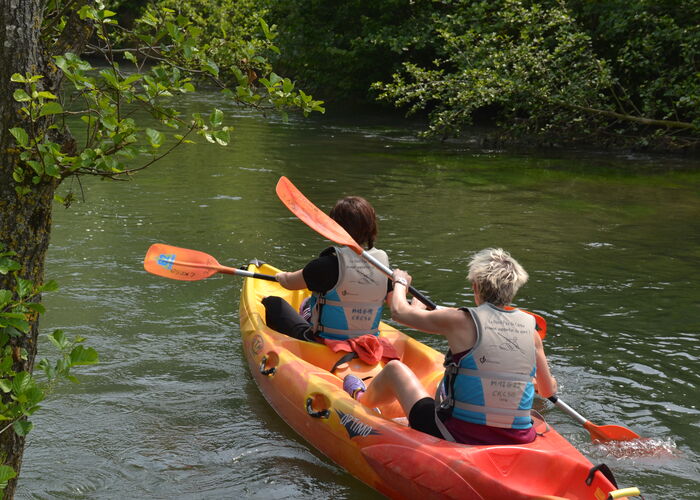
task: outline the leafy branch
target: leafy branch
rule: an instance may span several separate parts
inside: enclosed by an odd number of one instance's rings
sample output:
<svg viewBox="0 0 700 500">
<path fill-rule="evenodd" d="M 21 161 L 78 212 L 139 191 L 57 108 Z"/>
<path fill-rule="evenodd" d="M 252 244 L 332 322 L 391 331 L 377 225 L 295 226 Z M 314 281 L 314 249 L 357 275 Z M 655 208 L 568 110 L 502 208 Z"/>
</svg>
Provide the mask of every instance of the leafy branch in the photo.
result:
<svg viewBox="0 0 700 500">
<path fill-rule="evenodd" d="M 66 6 L 49 21 L 57 39 L 64 34 L 57 28 L 73 26 L 67 20 L 78 17 L 94 31 L 94 41 L 88 46 L 102 57 L 106 66 L 99 68 L 71 52 L 52 57 L 56 68 L 71 88 L 59 96 L 42 89 L 44 75 L 12 75 L 12 82 L 21 86 L 13 92 L 26 125 L 14 127 L 10 130 L 19 149 L 21 162 L 14 170 L 15 189 L 21 195 L 28 193 L 32 186 L 44 182 L 60 182 L 71 176 L 91 175 L 113 179 L 123 178 L 150 166 L 183 144 L 191 143 L 190 136 L 196 133 L 210 142 L 225 146 L 230 142 L 230 127 L 224 124 L 224 113 L 216 108 L 206 117 L 196 113 L 186 118 L 175 106 L 176 96 L 194 92 L 198 83 L 207 81 L 222 89 L 225 95 L 235 103 L 260 110 L 276 110 L 284 115 L 293 108 L 307 115 L 312 112 L 325 112 L 321 102 L 297 89 L 292 81 L 271 72 L 265 58 L 253 52 L 261 45 L 251 42 L 241 50 L 237 65 L 227 64 L 222 58 L 232 56 L 231 41 L 225 37 L 205 41 L 202 28 L 169 8 L 148 8 L 132 31 L 120 27 L 114 18 L 115 13 L 91 2 L 77 2 Z M 68 126 L 67 118 L 81 120 L 87 126 L 80 149 Z M 275 52 L 273 30 L 260 18 L 259 25 L 266 49 Z M 137 123 L 133 114 L 140 109 L 150 114 L 153 124 L 146 126 Z M 150 158 L 136 167 L 133 162 L 144 155 Z"/>
<path fill-rule="evenodd" d="M 13 276 L 13 289 L 0 289 L 0 420 L 5 423 L 0 429 L 0 434 L 12 429 L 18 436 L 24 436 L 32 429 L 33 425 L 29 418 L 40 408 L 40 404 L 51 390 L 62 380 L 78 381 L 70 372 L 74 366 L 94 364 L 98 362 L 98 353 L 92 348 L 83 346 L 84 338 L 67 339 L 62 331 L 58 330 L 47 336 L 60 351 L 59 357 L 54 364 L 43 358 L 38 365 L 46 375 L 46 383 L 42 385 L 38 384 L 34 376 L 26 370 L 17 371 L 16 366 L 27 359 L 27 352 L 17 340 L 29 334 L 31 322 L 39 315 L 45 312 L 44 306 L 38 301 L 42 293 L 54 291 L 59 287 L 53 280 L 41 285 L 18 276 L 22 266 L 14 259 L 14 252 L 6 251 L 0 244 L 0 274 Z M 15 477 L 15 470 L 3 464 L 0 468 L 0 491 L 4 488 L 8 480 Z"/>
</svg>

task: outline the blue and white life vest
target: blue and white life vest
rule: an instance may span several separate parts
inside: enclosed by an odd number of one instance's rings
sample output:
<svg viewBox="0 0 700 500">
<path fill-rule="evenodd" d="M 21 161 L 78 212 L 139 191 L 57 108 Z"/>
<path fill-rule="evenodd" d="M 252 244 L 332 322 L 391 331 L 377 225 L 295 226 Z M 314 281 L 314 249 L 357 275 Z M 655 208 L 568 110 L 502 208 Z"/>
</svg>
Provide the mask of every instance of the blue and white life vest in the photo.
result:
<svg viewBox="0 0 700 500">
<path fill-rule="evenodd" d="M 436 397 L 436 409 L 440 415 L 450 414 L 454 417 L 468 422 L 502 428 L 527 429 L 532 426 L 530 414 L 534 397 L 533 377 L 536 373 L 536 348 L 532 338 L 536 323 L 532 316 L 518 310 L 504 310 L 486 302 L 476 308 L 462 308 L 470 313 L 476 326 L 477 338 L 474 348 L 455 364 L 449 351 L 445 361 L 446 370 Z"/>
<path fill-rule="evenodd" d="M 387 276 L 346 247 L 336 247 L 335 250 L 339 266 L 339 274 L 337 284 L 324 294 L 314 293 L 310 300 L 312 328 L 320 337 L 337 340 L 343 340 L 368 334 L 379 335 L 378 328 L 387 291 Z M 388 267 L 388 257 L 384 251 L 373 248 L 367 252 Z"/>
</svg>

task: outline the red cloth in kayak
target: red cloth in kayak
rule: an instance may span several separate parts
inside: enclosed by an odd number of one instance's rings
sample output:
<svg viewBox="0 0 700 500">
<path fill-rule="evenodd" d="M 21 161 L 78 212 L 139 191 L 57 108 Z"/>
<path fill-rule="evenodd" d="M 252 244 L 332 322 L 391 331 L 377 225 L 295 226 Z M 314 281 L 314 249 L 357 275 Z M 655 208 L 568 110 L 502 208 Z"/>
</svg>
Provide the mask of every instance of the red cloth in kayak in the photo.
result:
<svg viewBox="0 0 700 500">
<path fill-rule="evenodd" d="M 344 340 L 339 340 L 323 339 L 323 342 L 334 352 L 342 351 L 351 352 L 355 352 L 361 360 L 368 364 L 372 365 L 377 363 L 381 360 L 388 361 L 394 359 L 399 359 L 398 353 L 389 340 L 382 337 L 377 337 L 370 334 Z"/>
</svg>

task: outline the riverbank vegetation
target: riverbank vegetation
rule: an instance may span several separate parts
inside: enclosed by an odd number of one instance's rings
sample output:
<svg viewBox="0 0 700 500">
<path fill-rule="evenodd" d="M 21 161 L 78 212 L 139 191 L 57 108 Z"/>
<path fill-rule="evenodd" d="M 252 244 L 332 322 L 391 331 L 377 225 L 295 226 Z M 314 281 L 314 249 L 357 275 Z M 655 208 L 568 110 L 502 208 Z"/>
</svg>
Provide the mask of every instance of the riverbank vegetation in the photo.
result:
<svg viewBox="0 0 700 500">
<path fill-rule="evenodd" d="M 270 54 L 275 67 L 315 95 L 340 108 L 356 105 L 396 108 L 402 113 L 426 120 L 425 136 L 443 139 L 469 134 L 472 125 L 488 126 L 488 139 L 500 143 L 549 145 L 554 144 L 673 151 L 694 151 L 700 147 L 700 4 L 687 0 L 615 0 L 601 1 L 577 0 L 345 0 L 341 2 L 320 2 L 316 0 L 220 0 L 184 2 L 169 0 L 159 2 L 192 19 L 210 33 L 228 32 L 264 19 L 273 29 L 279 54 Z M 138 12 L 148 3 L 144 0 L 113 0 L 123 13 Z"/>
<path fill-rule="evenodd" d="M 602 147 L 627 147 L 670 150 L 697 149 L 700 138 L 700 4 L 686 0 L 591 1 L 587 0 L 388 0 L 381 2 L 358 0 L 331 3 L 312 0 L 269 0 L 268 21 L 277 25 L 280 36 L 277 42 L 284 54 L 277 64 L 320 96 L 332 102 L 348 98 L 363 102 L 378 100 L 398 106 L 402 111 L 427 116 L 427 135 L 442 138 L 458 136 L 473 124 L 496 125 L 495 135 L 502 140 L 542 143 L 580 143 Z"/>
</svg>

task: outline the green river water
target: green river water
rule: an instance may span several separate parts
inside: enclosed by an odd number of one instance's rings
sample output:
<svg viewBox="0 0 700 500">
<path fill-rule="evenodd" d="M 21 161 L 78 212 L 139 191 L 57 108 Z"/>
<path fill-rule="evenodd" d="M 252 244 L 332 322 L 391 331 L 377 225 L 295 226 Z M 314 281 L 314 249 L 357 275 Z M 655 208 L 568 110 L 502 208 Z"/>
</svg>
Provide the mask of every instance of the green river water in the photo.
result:
<svg viewBox="0 0 700 500">
<path fill-rule="evenodd" d="M 307 445 L 270 408 L 251 379 L 240 345 L 238 309 L 241 278 L 221 276 L 198 282 L 174 282 L 145 273 L 141 263 L 149 244 L 159 242 L 206 251 L 226 265 L 239 266 L 256 257 L 288 270 L 299 268 L 328 243 L 288 213 L 273 192 L 279 176 L 286 175 L 317 205 L 326 211 L 341 195 L 360 194 L 374 203 L 380 218 L 379 246 L 387 251 L 394 266 L 411 271 L 416 286 L 442 305 L 471 305 L 465 274 L 470 253 L 490 245 L 507 248 L 531 274 L 517 303 L 545 316 L 549 326 L 545 346 L 563 399 L 595 423 L 624 425 L 651 439 L 649 448 L 623 451 L 591 443 L 587 432 L 560 411 L 540 401 L 538 408 L 554 426 L 595 463 L 607 462 L 622 486 L 639 486 L 647 499 L 698 498 L 700 436 L 700 162 L 690 159 L 577 152 L 512 153 L 453 143 L 438 145 L 415 139 L 415 130 L 377 117 L 294 119 L 288 123 L 242 113 L 218 103 L 233 117 L 234 139 L 226 149 L 204 144 L 183 148 L 127 183 L 87 181 L 71 186 L 86 199 L 67 210 L 57 206 L 46 278 L 59 280 L 62 290 L 44 297 L 49 311 L 42 324 L 45 333 L 61 327 L 69 336 L 82 335 L 100 352 L 101 364 L 79 371 L 81 383 L 60 386 L 33 420 L 17 497 L 42 499 L 181 498 L 223 499 L 232 498 L 374 498 L 379 496 Z M 442 350 L 443 340 L 417 333 L 420 339 Z M 48 342 L 41 342 L 40 356 L 52 355 Z"/>
</svg>

